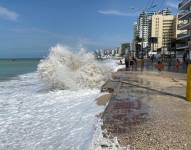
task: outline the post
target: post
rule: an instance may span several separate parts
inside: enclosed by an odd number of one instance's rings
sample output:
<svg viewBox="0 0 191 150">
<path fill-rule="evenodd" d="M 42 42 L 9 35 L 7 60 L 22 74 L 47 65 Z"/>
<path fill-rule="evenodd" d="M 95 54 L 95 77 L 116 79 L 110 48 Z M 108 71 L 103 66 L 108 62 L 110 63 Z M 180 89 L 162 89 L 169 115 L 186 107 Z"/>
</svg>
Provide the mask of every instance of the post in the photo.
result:
<svg viewBox="0 0 191 150">
<path fill-rule="evenodd" d="M 190 41 L 188 42 L 189 48 L 189 62 L 187 72 L 187 86 L 186 97 L 188 101 L 191 101 L 191 41 Z M 191 40 L 191 36 L 190 39 Z"/>
<path fill-rule="evenodd" d="M 191 64 L 188 65 L 187 74 L 187 88 L 186 99 L 189 101 L 191 101 Z"/>
</svg>

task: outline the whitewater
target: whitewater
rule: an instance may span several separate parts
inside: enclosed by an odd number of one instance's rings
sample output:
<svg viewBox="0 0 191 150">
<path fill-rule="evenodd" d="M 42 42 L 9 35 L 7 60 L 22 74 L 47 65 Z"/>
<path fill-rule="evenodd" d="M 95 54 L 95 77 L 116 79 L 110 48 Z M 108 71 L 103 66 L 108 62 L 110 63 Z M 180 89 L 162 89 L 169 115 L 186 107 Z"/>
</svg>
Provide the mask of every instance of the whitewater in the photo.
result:
<svg viewBox="0 0 191 150">
<path fill-rule="evenodd" d="M 95 99 L 101 95 L 100 90 L 101 85 L 110 77 L 111 70 L 115 63 L 100 63 L 96 61 L 91 53 L 87 53 L 82 50 L 79 52 L 75 52 L 66 47 L 58 45 L 58 46 L 51 48 L 49 56 L 41 61 L 36 72 L 31 73 L 18 76 L 10 80 L 0 82 L 0 150 L 10 149 L 11 150 L 86 150 L 101 149 L 98 141 L 102 141 L 101 129 L 99 119 L 97 116 L 104 110 L 104 106 L 97 106 Z"/>
</svg>

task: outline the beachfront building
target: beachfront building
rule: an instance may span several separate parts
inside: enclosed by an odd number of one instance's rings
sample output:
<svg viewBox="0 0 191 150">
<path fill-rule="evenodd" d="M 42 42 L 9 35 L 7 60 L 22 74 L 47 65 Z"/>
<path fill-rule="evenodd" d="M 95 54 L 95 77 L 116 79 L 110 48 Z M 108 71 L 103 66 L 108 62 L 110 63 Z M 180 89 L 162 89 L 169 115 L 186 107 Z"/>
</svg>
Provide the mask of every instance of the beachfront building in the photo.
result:
<svg viewBox="0 0 191 150">
<path fill-rule="evenodd" d="M 158 12 L 158 14 L 161 14 L 165 16 L 170 15 L 172 14 L 171 10 L 169 8 L 165 8 L 167 9 L 164 9 Z"/>
<path fill-rule="evenodd" d="M 132 47 L 134 51 L 136 49 L 137 37 L 139 36 L 138 31 L 138 26 L 137 22 L 134 22 L 133 27 L 133 42 L 132 40 L 133 47 Z"/>
<path fill-rule="evenodd" d="M 171 14 L 169 10 L 167 9 L 155 14 L 155 15 L 152 16 L 151 31 L 151 37 L 152 37 L 156 39 L 154 43 L 150 43 L 151 45 L 151 50 L 154 51 L 159 52 L 159 51 L 163 54 L 168 54 L 171 49 L 171 46 L 173 39 L 176 39 L 177 31 L 177 17 L 172 15 Z"/>
<path fill-rule="evenodd" d="M 177 50 L 181 55 L 186 54 L 186 57 L 189 58 L 190 58 L 191 54 L 191 0 L 182 0 L 179 4 L 178 9 L 179 7 L 179 11 L 178 18 L 179 22 L 178 29 L 182 31 L 178 36 L 177 39 L 178 40 L 180 41 L 180 44 L 177 44 Z"/>
<path fill-rule="evenodd" d="M 150 49 L 149 44 L 149 39 L 151 35 L 151 22 L 152 16 L 156 13 L 152 12 L 142 12 L 139 16 L 137 23 L 137 30 L 138 30 L 136 34 L 137 34 L 137 36 L 141 41 L 140 43 L 142 48 L 148 51 Z"/>
<path fill-rule="evenodd" d="M 138 40 L 137 42 L 138 35 L 139 37 L 138 30 L 138 26 L 137 22 L 134 22 L 133 29 L 133 35 L 132 46 L 132 50 L 134 54 L 134 55 L 138 56 L 138 51 L 139 51 L 137 47 L 137 45 L 139 42 Z"/>
</svg>

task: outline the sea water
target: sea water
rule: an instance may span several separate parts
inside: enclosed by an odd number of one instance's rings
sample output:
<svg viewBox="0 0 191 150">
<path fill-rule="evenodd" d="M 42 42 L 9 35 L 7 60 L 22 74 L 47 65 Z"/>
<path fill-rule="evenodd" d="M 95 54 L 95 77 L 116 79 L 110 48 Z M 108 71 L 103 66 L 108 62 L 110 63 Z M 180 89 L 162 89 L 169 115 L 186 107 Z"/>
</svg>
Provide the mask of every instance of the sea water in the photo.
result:
<svg viewBox="0 0 191 150">
<path fill-rule="evenodd" d="M 36 69 L 40 59 L 0 59 L 0 81 L 4 80 L 8 80 L 13 77 L 16 77 L 17 75 L 24 74 L 30 72 L 34 72 Z"/>
<path fill-rule="evenodd" d="M 95 147 L 94 141 L 98 141 L 98 136 L 100 139 L 100 134 L 96 133 L 98 130 L 98 119 L 97 115 L 103 111 L 104 107 L 96 105 L 96 98 L 101 95 L 99 87 L 109 76 L 106 71 L 108 69 L 103 69 L 104 65 L 101 65 L 92 60 L 84 60 L 93 58 L 88 54 L 75 54 L 75 58 L 72 57 L 70 52 L 66 52 L 65 48 L 58 46 L 60 47 L 53 48 L 49 57 L 41 62 L 38 67 L 37 71 L 34 70 L 36 62 L 23 64 L 29 70 L 22 70 L 20 75 L 16 71 L 15 76 L 0 82 L 0 150 L 79 150 L 101 149 L 100 148 L 98 143 Z M 75 60 L 72 64 L 65 64 L 68 59 L 66 55 Z M 23 63 L 20 63 L 20 67 L 17 63 L 17 68 L 22 67 Z M 78 57 L 82 57 L 82 61 L 78 58 Z M 60 53 L 63 49 L 63 54 Z"/>
</svg>

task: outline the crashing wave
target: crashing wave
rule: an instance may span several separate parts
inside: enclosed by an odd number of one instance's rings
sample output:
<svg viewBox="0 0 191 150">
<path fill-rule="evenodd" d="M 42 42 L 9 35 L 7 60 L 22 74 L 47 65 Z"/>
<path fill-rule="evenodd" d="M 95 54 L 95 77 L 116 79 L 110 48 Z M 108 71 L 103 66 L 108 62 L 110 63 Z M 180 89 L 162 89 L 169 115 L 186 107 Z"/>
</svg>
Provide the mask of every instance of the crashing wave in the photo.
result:
<svg viewBox="0 0 191 150">
<path fill-rule="evenodd" d="M 69 89 L 90 88 L 96 88 L 101 87 L 108 78 L 110 78 L 111 72 L 111 68 L 97 61 L 92 53 L 86 53 L 84 49 L 81 49 L 81 51 L 77 52 L 72 51 L 70 48 L 60 45 L 55 46 L 57 47 L 52 47 L 49 55 L 46 59 L 42 60 L 38 66 L 38 71 L 42 80 L 50 87 L 52 88 Z"/>
</svg>

